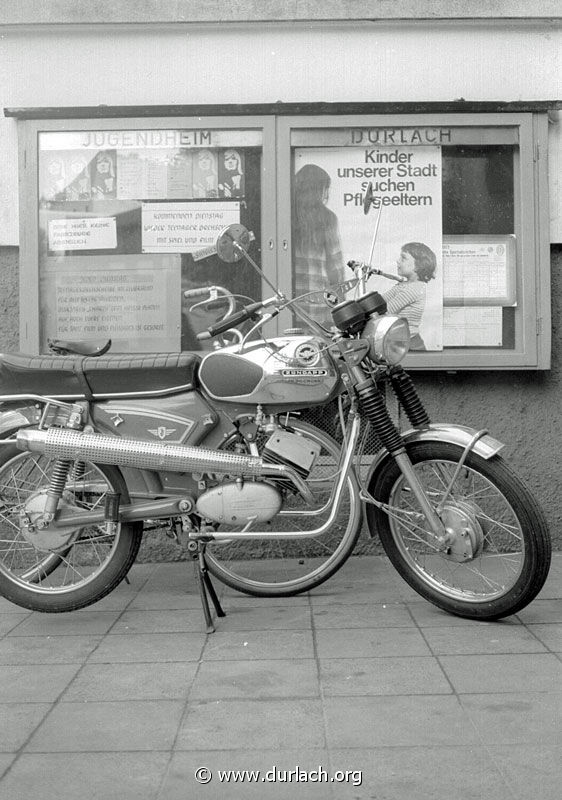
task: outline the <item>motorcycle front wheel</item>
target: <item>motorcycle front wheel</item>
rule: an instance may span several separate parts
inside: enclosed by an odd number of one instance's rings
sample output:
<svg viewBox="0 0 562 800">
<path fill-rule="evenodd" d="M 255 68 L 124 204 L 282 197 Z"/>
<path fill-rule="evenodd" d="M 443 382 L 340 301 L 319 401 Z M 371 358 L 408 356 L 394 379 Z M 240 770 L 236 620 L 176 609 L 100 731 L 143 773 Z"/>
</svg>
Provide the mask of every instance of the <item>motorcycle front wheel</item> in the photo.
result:
<svg viewBox="0 0 562 800">
<path fill-rule="evenodd" d="M 462 448 L 448 443 L 425 442 L 408 445 L 407 451 L 418 479 L 428 499 L 439 512 L 449 538 L 445 547 L 438 545 L 406 480 L 395 462 L 389 458 L 369 482 L 369 492 L 383 507 L 367 504 L 367 520 L 371 533 L 378 533 L 385 552 L 396 569 L 412 588 L 428 601 L 454 615 L 481 620 L 492 620 L 516 613 L 533 600 L 541 589 L 548 574 L 551 556 L 551 544 L 543 514 L 531 493 L 498 455 L 486 460 L 473 453 L 469 454 L 443 505 L 438 507 L 453 477 L 462 453 Z"/>
<path fill-rule="evenodd" d="M 142 524 L 118 524 L 115 530 L 106 528 L 105 524 L 87 526 L 70 532 L 64 545 L 47 528 L 42 536 L 34 538 L 21 523 L 20 513 L 32 513 L 34 501 L 40 503 L 49 485 L 55 461 L 42 455 L 23 452 L 10 445 L 0 449 L 0 594 L 20 606 L 37 611 L 54 613 L 72 611 L 94 603 L 113 590 L 125 577 L 137 555 L 142 535 Z M 127 488 L 119 471 L 114 467 L 78 461 L 70 470 L 62 500 L 67 509 L 88 510 L 103 508 L 107 493 L 119 493 L 123 502 L 128 502 Z"/>
<path fill-rule="evenodd" d="M 329 514 L 330 508 L 317 516 L 296 515 L 289 517 L 278 516 L 268 523 L 270 534 L 265 538 L 232 540 L 211 542 L 207 547 L 207 559 L 209 571 L 222 582 L 239 591 L 256 596 L 290 596 L 312 589 L 325 581 L 338 570 L 352 553 L 361 530 L 362 514 L 358 483 L 351 472 L 346 482 L 337 516 L 331 527 L 323 534 L 309 538 L 287 539 L 276 537 L 276 532 L 287 530 L 304 531 L 318 529 Z M 329 500 L 331 490 L 337 479 L 340 445 L 323 431 L 307 423 L 292 419 L 286 430 L 308 438 L 321 447 L 320 453 L 306 481 L 316 500 L 315 507 L 319 508 Z M 287 494 L 283 507 L 297 512 L 310 510 L 300 496 Z M 224 444 L 230 450 L 237 443 L 233 440 Z"/>
</svg>

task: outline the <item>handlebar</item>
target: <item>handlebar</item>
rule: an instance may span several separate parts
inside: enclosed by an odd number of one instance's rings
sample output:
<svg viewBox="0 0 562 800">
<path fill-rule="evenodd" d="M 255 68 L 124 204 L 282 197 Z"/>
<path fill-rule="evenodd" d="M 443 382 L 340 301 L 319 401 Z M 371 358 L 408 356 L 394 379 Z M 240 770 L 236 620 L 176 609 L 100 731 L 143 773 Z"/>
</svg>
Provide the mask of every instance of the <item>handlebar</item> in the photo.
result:
<svg viewBox="0 0 562 800">
<path fill-rule="evenodd" d="M 212 285 L 208 286 L 185 290 L 183 294 L 185 298 L 207 297 L 207 299 L 194 304 L 189 310 L 191 311 L 200 306 L 206 306 L 211 309 L 210 303 L 223 300 L 229 303 L 224 318 L 232 314 L 235 308 L 235 299 L 231 292 L 227 289 L 221 286 Z"/>
<path fill-rule="evenodd" d="M 368 264 L 361 262 L 351 260 L 346 263 L 348 267 L 355 272 L 363 271 L 365 280 L 373 275 L 377 275 L 399 282 L 403 282 L 404 278 L 395 274 L 387 273 Z"/>
<path fill-rule="evenodd" d="M 256 318 L 259 310 L 264 307 L 264 303 L 260 301 L 249 305 L 237 312 L 228 316 L 221 321 L 209 327 L 208 329 L 197 334 L 197 339 L 201 341 L 212 338 L 250 319 Z"/>
</svg>

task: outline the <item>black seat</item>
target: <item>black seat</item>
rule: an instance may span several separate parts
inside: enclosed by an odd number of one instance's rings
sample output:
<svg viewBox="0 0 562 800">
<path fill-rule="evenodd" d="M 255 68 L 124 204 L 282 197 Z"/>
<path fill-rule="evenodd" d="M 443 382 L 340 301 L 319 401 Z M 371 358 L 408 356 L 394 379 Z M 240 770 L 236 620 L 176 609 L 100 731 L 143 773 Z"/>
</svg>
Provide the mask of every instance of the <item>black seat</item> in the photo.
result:
<svg viewBox="0 0 562 800">
<path fill-rule="evenodd" d="M 0 393 L 5 394 L 36 394 L 59 398 L 86 399 L 111 395 L 141 395 L 148 392 L 153 394 L 187 390 L 196 386 L 198 368 L 201 358 L 197 353 L 185 352 L 181 353 L 119 354 L 92 357 L 43 355 L 33 356 L 22 354 L 0 354 Z"/>
</svg>

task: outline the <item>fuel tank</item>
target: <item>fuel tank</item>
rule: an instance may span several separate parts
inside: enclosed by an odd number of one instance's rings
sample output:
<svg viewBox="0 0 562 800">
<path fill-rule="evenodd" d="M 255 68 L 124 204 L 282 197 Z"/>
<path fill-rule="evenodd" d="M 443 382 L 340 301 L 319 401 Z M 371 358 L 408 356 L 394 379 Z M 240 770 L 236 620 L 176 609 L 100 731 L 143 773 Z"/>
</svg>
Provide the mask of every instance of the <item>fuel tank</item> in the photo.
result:
<svg viewBox="0 0 562 800">
<path fill-rule="evenodd" d="M 206 393 L 213 399 L 224 402 L 294 406 L 301 403 L 312 405 L 324 403 L 334 395 L 339 385 L 339 372 L 322 339 L 312 336 L 287 336 L 247 343 L 241 352 L 239 344 L 206 354 L 199 367 L 199 380 Z"/>
</svg>

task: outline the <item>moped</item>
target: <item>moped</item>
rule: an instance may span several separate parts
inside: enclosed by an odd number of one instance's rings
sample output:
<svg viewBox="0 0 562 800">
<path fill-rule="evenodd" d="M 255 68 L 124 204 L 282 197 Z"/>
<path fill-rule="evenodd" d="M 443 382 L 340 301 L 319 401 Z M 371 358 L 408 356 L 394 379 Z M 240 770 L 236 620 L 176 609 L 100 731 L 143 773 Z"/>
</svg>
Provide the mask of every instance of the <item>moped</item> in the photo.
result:
<svg viewBox="0 0 562 800">
<path fill-rule="evenodd" d="M 125 578 L 138 553 L 144 527 L 158 528 L 185 546 L 195 563 L 208 631 L 214 630 L 208 597 L 219 615 L 223 614 L 210 575 L 237 590 L 258 596 L 289 596 L 315 588 L 333 575 L 353 552 L 365 518 L 369 534 L 377 537 L 396 570 L 422 597 L 453 614 L 480 620 L 498 619 L 524 608 L 540 592 L 549 571 L 551 545 L 543 513 L 532 494 L 501 458 L 502 444 L 486 431 L 431 420 L 408 373 L 400 366 L 409 349 L 408 321 L 388 314 L 381 294 L 366 291 L 366 281 L 376 270 L 370 263 L 350 262 L 353 278 L 323 295 L 334 324 L 327 330 L 272 285 L 251 256 L 252 235 L 242 225 L 230 225 L 215 243 L 219 257 L 234 268 L 243 260 L 257 270 L 273 292 L 269 298 L 246 304 L 198 336 L 205 340 L 242 328 L 234 343 L 205 353 L 0 356 L 0 593 L 16 604 L 39 611 L 62 612 L 89 606 L 110 592 Z M 336 406 L 339 441 L 301 418 L 301 411 Z M 277 315 L 291 311 L 308 330 L 267 337 L 262 328 Z M 410 424 L 400 431 L 388 411 L 388 393 L 395 397 Z M 378 451 L 366 460 L 364 443 L 375 435 Z"/>
</svg>

